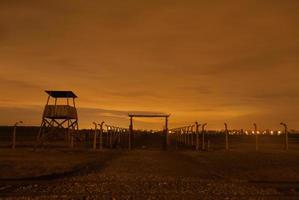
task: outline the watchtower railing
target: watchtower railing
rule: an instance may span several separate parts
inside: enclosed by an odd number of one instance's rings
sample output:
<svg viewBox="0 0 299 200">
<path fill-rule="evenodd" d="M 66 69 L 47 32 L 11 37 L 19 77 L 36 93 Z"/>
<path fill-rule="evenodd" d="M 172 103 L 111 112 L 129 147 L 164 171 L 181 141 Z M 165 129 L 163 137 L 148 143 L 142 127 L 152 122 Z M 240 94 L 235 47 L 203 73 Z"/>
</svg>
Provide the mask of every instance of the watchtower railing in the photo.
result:
<svg viewBox="0 0 299 200">
<path fill-rule="evenodd" d="M 76 108 L 68 105 L 46 105 L 44 111 L 44 117 L 54 119 L 77 119 L 77 112 Z"/>
</svg>

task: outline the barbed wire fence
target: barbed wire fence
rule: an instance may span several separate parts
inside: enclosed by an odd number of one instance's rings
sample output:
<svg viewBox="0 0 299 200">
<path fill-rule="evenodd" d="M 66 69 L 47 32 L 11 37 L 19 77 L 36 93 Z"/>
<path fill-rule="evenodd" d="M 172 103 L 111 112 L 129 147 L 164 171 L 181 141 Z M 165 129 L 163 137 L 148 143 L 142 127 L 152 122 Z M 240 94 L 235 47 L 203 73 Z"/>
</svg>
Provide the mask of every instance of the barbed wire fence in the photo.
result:
<svg viewBox="0 0 299 200">
<path fill-rule="evenodd" d="M 277 150 L 295 150 L 299 149 L 299 134 L 293 131 L 289 131 L 286 123 L 281 123 L 282 129 L 277 131 L 269 130 L 259 130 L 258 125 L 254 126 L 252 130 L 239 130 L 231 129 L 227 123 L 224 123 L 224 129 L 216 131 L 208 130 L 208 124 L 195 122 L 184 126 L 169 129 L 168 136 L 168 145 L 178 150 L 187 149 L 197 151 L 220 150 L 248 150 L 257 151 L 270 149 Z M 93 129 L 78 130 L 78 136 L 79 140 L 76 140 L 75 147 L 95 150 L 114 149 L 129 149 L 129 142 L 137 143 L 136 147 L 151 146 L 157 147 L 161 144 L 154 145 L 150 143 L 159 143 L 160 139 L 162 142 L 163 132 L 143 131 L 136 130 L 136 134 L 134 134 L 133 141 L 130 141 L 129 128 L 126 128 L 114 125 L 107 124 L 103 122 L 99 123 L 93 122 Z M 18 123 L 18 126 L 12 126 L 0 127 L 0 148 L 32 148 L 36 142 L 36 137 L 39 127 L 20 126 Z M 57 137 L 51 147 L 66 147 L 64 141 L 66 136 L 65 131 L 61 129 L 56 129 Z M 150 140 L 153 136 L 157 139 Z M 145 140 L 149 140 L 147 143 Z"/>
</svg>

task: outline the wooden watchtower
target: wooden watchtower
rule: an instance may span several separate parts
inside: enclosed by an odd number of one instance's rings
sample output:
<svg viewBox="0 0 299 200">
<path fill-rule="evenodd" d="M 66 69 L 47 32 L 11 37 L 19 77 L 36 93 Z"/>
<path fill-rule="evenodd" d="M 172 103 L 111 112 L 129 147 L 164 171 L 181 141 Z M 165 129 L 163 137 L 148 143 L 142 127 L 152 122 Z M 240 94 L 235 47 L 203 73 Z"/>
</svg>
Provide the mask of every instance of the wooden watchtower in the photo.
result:
<svg viewBox="0 0 299 200">
<path fill-rule="evenodd" d="M 77 97 L 72 91 L 44 91 L 48 94 L 48 98 L 44 110 L 41 124 L 37 139 L 39 145 L 43 145 L 44 141 L 50 138 L 56 134 L 53 133 L 57 132 L 61 133 L 61 130 L 65 130 L 65 137 L 67 142 L 70 147 L 73 147 L 73 143 L 74 131 L 78 129 L 78 116 L 75 101 Z M 63 104 L 62 99 L 64 102 Z"/>
</svg>

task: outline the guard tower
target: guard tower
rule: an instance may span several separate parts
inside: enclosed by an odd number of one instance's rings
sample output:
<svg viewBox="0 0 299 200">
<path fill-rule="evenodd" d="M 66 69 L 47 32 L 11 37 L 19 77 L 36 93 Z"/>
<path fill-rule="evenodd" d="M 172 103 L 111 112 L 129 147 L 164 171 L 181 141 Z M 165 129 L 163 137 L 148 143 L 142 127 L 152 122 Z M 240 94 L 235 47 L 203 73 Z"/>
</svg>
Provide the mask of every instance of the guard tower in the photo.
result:
<svg viewBox="0 0 299 200">
<path fill-rule="evenodd" d="M 44 91 L 48 94 L 48 98 L 43 113 L 42 120 L 39 132 L 37 137 L 37 141 L 39 145 L 44 145 L 45 140 L 49 139 L 54 136 L 63 132 L 65 133 L 65 138 L 69 147 L 73 147 L 74 130 L 78 130 L 78 118 L 75 100 L 78 97 L 71 91 Z"/>
</svg>

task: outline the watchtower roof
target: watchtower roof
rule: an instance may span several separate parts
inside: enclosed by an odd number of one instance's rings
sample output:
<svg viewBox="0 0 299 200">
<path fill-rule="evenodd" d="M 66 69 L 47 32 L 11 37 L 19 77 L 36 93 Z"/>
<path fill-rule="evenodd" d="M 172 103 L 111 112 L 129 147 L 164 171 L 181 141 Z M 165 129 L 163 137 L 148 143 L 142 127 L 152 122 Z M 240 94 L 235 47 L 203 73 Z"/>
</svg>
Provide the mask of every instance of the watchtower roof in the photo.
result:
<svg viewBox="0 0 299 200">
<path fill-rule="evenodd" d="M 48 95 L 54 98 L 77 98 L 77 96 L 71 91 L 47 91 L 49 90 L 45 91 Z"/>
</svg>

